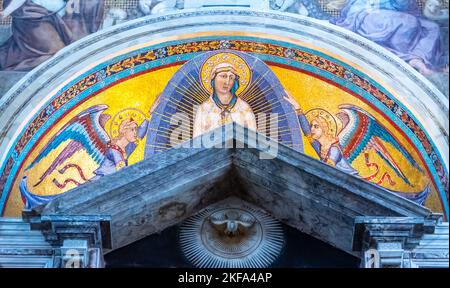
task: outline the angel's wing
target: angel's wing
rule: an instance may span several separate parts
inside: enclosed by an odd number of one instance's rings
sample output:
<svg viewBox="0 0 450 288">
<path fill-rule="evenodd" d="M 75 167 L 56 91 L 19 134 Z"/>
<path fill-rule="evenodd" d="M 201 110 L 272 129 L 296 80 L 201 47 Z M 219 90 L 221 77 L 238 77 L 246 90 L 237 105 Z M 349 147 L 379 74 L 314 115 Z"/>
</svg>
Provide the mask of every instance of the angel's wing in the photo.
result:
<svg viewBox="0 0 450 288">
<path fill-rule="evenodd" d="M 387 190 L 395 194 L 414 202 L 420 205 L 424 206 L 426 201 L 431 193 L 431 188 L 429 183 L 422 191 L 414 193 L 406 193 L 395 191 L 388 189 Z"/>
<path fill-rule="evenodd" d="M 106 105 L 96 105 L 85 110 L 70 120 L 57 134 L 53 136 L 45 147 L 41 150 L 36 158 L 25 170 L 31 169 L 51 152 L 64 142 L 70 140 L 69 144 L 65 148 L 55 159 L 42 175 L 39 180 L 34 186 L 37 186 L 61 164 L 81 149 L 85 149 L 95 162 L 99 164 L 104 160 L 108 142 L 111 140 L 104 129 L 104 125 L 111 116 L 101 113 L 109 107 Z"/>
<path fill-rule="evenodd" d="M 390 134 L 386 128 L 367 112 L 357 106 L 347 104 L 338 106 L 342 110 L 336 115 L 342 122 L 344 127 L 338 136 L 340 144 L 342 148 L 344 156 L 351 163 L 364 151 L 372 148 L 395 172 L 398 176 L 404 180 L 407 184 L 411 184 L 398 165 L 395 160 L 385 147 L 382 141 L 388 142 L 399 151 L 410 164 L 420 171 L 423 171 L 418 164 L 403 146 Z"/>
<path fill-rule="evenodd" d="M 252 216 L 251 215 L 246 213 L 242 213 L 239 218 L 238 223 L 244 227 L 247 228 L 251 227 L 256 221 L 256 219 Z"/>
</svg>

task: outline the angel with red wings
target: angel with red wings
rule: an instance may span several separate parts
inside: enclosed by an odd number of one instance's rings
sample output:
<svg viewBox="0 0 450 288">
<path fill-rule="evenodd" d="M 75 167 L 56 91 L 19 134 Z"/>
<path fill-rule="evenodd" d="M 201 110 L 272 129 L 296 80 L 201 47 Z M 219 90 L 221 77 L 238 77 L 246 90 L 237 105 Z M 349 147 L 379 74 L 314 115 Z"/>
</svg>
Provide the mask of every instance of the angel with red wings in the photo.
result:
<svg viewBox="0 0 450 288">
<path fill-rule="evenodd" d="M 118 124 L 117 136 L 112 138 L 105 132 L 105 124 L 112 117 L 103 112 L 109 108 L 107 105 L 96 105 L 83 111 L 74 117 L 57 133 L 53 136 L 30 165 L 25 170 L 29 170 L 39 163 L 64 142 L 69 141 L 69 143 L 41 175 L 36 183 L 33 183 L 33 187 L 37 187 L 50 175 L 57 169 L 60 174 L 64 174 L 67 169 L 73 168 L 77 169 L 82 181 L 89 182 L 113 173 L 127 166 L 129 156 L 134 152 L 137 147 L 137 141 L 143 138 L 147 133 L 149 121 L 145 118 L 140 125 L 132 116 L 120 120 Z M 80 150 L 85 150 L 99 166 L 94 172 L 95 176 L 89 180 L 85 175 L 82 168 L 78 164 L 69 163 L 59 169 L 67 160 Z M 27 189 L 27 178 L 25 175 L 22 179 L 19 187 L 22 195 L 25 198 L 27 209 L 47 203 L 57 195 L 46 196 L 42 196 L 34 194 Z M 78 186 L 82 184 L 71 178 L 64 180 L 64 183 L 60 183 L 54 178 L 52 182 L 60 189 L 64 189 L 68 183 L 72 183 Z M 150 111 L 150 116 L 159 103 L 159 96 L 154 103 Z"/>
</svg>

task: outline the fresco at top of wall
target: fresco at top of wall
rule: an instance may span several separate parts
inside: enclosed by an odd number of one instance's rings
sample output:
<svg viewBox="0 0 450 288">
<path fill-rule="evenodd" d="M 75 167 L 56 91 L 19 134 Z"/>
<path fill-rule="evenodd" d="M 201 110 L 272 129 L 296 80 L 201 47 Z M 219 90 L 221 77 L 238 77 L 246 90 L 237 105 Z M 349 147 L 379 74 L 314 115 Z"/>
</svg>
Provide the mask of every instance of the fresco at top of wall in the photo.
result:
<svg viewBox="0 0 450 288">
<path fill-rule="evenodd" d="M 57 52 L 64 47 L 86 36 L 99 30 L 102 24 L 104 9 L 104 0 L 29 0 L 3 0 L 3 9 L 0 15 L 0 19 L 8 16 L 12 17 L 11 28 L 12 35 L 0 46 L 0 70 L 29 71 L 53 56 Z"/>
<path fill-rule="evenodd" d="M 448 0 L 262 0 L 119 0 L 0 0 L 0 7 L 4 7 L 0 14 L 0 41 L 4 42 L 0 47 L 0 70 L 29 71 L 55 54 L 58 50 L 79 39 L 98 30 L 148 15 L 190 8 L 233 6 L 300 14 L 329 22 L 354 32 L 384 47 L 404 60 L 430 80 L 448 97 L 448 62 L 449 57 L 448 38 Z"/>
<path fill-rule="evenodd" d="M 427 0 L 421 11 L 415 0 L 348 0 L 342 6 L 340 16 L 330 19 L 331 23 L 352 31 L 382 46 L 395 54 L 408 63 L 414 68 L 433 82 L 448 96 L 448 41 L 444 41 L 448 38 L 448 10 L 443 9 L 440 0 Z"/>
</svg>

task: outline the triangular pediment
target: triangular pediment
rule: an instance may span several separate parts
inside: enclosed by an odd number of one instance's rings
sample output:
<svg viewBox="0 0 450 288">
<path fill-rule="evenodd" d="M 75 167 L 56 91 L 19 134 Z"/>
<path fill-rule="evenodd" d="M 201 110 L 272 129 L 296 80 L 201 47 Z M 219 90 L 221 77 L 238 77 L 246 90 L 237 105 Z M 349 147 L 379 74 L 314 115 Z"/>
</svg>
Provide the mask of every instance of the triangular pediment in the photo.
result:
<svg viewBox="0 0 450 288">
<path fill-rule="evenodd" d="M 42 216 L 61 215 L 106 215 L 111 217 L 111 228 L 112 250 L 119 248 L 179 223 L 206 207 L 230 196 L 234 196 L 260 207 L 284 223 L 349 253 L 353 253 L 352 248 L 354 221 L 356 216 L 393 216 L 426 217 L 432 214 L 430 210 L 358 178 L 345 173 L 256 133 L 243 128 L 235 124 L 229 124 L 203 136 L 202 141 L 197 138 L 177 147 L 91 183 L 86 184 L 58 197 L 44 207 L 39 207 Z"/>
</svg>

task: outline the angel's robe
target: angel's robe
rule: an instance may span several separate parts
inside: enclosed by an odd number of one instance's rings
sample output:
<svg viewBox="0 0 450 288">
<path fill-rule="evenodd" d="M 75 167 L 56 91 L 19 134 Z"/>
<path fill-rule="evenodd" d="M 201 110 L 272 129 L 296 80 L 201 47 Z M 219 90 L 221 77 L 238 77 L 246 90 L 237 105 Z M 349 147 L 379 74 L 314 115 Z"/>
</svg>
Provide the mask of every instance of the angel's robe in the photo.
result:
<svg viewBox="0 0 450 288">
<path fill-rule="evenodd" d="M 11 26 L 12 36 L 4 43 L 0 47 L 0 70 L 29 71 L 53 56 L 56 52 L 75 41 L 89 34 L 97 31 L 100 27 L 103 20 L 104 8 L 104 0 L 85 0 L 79 1 L 79 9 L 70 14 L 65 13 L 65 6 L 56 5 L 48 1 L 37 1 L 27 0 L 23 5 L 12 13 L 12 22 Z M 13 0 L 3 0 L 3 8 L 7 7 Z"/>
<path fill-rule="evenodd" d="M 217 106 L 211 97 L 200 105 L 196 113 L 193 130 L 193 136 L 196 137 L 229 123 L 234 122 L 242 126 L 255 131 L 257 128 L 255 116 L 249 104 L 248 104 L 243 100 L 238 97 L 236 103 L 230 110 L 224 110 Z"/>
<path fill-rule="evenodd" d="M 94 180 L 100 177 L 111 174 L 128 165 L 128 158 L 134 151 L 137 147 L 137 143 L 131 142 L 126 146 L 124 151 L 117 146 L 109 143 L 106 151 L 105 158 L 98 169 L 94 171 L 95 177 L 91 180 Z M 146 135 L 148 128 L 149 122 L 148 120 L 144 120 L 137 130 L 137 138 L 142 139 Z"/>
<path fill-rule="evenodd" d="M 321 144 L 316 140 L 310 138 L 311 132 L 311 128 L 306 117 L 302 112 L 298 116 L 300 126 L 305 136 L 310 139 L 310 143 L 320 158 L 320 160 L 335 167 L 336 168 L 342 171 L 352 175 L 359 175 L 358 171 L 353 168 L 348 162 L 344 156 L 341 148 L 338 141 L 332 144 L 326 153 L 321 154 Z"/>
</svg>

